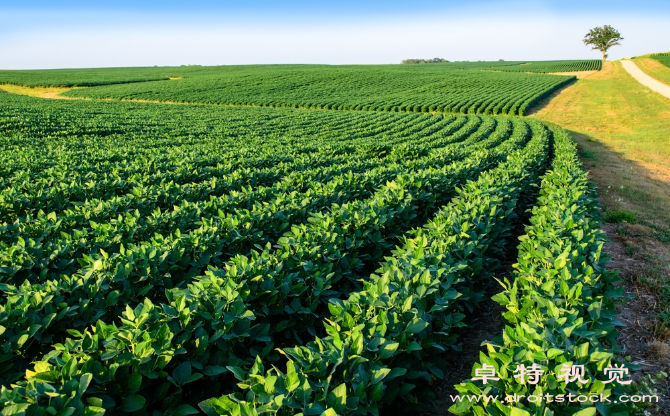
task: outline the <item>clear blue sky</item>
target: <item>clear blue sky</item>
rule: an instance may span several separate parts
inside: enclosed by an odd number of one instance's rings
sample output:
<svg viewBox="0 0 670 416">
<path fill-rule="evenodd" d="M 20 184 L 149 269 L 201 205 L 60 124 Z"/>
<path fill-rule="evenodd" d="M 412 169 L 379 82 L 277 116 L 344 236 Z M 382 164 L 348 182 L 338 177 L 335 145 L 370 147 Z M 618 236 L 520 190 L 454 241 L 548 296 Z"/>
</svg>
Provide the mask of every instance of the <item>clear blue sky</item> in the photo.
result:
<svg viewBox="0 0 670 416">
<path fill-rule="evenodd" d="M 298 14 L 323 13 L 353 14 L 360 13 L 372 14 L 383 13 L 419 13 L 427 9 L 449 11 L 467 4 L 477 6 L 489 7 L 497 4 L 505 7 L 522 2 L 472 0 L 468 1 L 432 0 L 411 2 L 404 0 L 369 1 L 355 0 L 324 1 L 306 0 L 279 1 L 263 0 L 228 1 L 204 0 L 159 0 L 149 1 L 127 0 L 105 1 L 77 0 L 61 1 L 45 0 L 39 1 L 29 0 L 13 1 L 3 1 L 3 9 L 46 10 L 110 10 L 155 12 L 159 11 L 184 12 L 238 12 L 258 14 L 273 13 L 294 13 Z M 624 0 L 603 1 L 599 0 L 560 0 L 544 1 L 540 0 L 526 4 L 540 4 L 546 8 L 557 12 L 572 13 L 580 13 L 588 11 L 600 12 L 606 9 L 627 13 L 647 11 L 653 13 L 660 11 L 670 12 L 670 2 L 657 0 L 642 0 L 638 1 Z"/>
<path fill-rule="evenodd" d="M 418 2 L 349 0 L 331 1 L 285 1 L 251 0 L 237 2 L 197 0 L 132 1 L 128 0 L 106 1 L 24 1 L 4 0 L 0 5 L 0 68 L 37 68 L 201 64 L 308 63 L 395 63 L 405 58 L 441 57 L 452 60 L 523 60 L 599 58 L 599 54 L 582 45 L 581 39 L 588 29 L 597 25 L 610 24 L 620 30 L 625 39 L 622 46 L 611 49 L 611 59 L 670 49 L 670 1 L 637 0 L 633 1 L 476 1 L 431 0 Z"/>
</svg>

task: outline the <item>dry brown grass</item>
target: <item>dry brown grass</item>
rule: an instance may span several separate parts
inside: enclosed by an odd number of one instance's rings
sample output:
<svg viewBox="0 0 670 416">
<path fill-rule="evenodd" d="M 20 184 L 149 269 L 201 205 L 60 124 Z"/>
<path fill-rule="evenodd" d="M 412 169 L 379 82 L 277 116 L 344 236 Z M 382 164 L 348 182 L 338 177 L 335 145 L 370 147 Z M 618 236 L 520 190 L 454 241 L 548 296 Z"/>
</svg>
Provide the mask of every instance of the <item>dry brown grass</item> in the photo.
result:
<svg viewBox="0 0 670 416">
<path fill-rule="evenodd" d="M 29 87 L 10 84 L 1 84 L 0 89 L 10 93 L 30 96 L 43 98 L 64 99 L 68 99 L 69 97 L 58 96 L 59 94 L 73 88 L 67 87 Z"/>
<path fill-rule="evenodd" d="M 668 343 L 656 340 L 648 344 L 649 352 L 651 356 L 655 358 L 660 360 L 667 359 L 670 355 L 670 346 Z"/>
<path fill-rule="evenodd" d="M 573 75 L 580 79 L 586 78 L 600 71 L 576 71 L 574 72 L 559 72 L 551 73 L 549 74 L 556 75 L 565 75 L 569 76 Z"/>
</svg>

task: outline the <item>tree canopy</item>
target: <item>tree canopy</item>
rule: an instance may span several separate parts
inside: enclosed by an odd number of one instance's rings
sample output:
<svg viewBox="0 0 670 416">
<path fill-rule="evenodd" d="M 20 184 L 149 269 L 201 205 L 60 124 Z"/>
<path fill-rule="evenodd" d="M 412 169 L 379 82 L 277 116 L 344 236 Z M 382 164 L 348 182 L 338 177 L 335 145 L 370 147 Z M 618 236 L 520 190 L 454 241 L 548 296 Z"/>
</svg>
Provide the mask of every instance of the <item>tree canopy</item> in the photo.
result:
<svg viewBox="0 0 670 416">
<path fill-rule="evenodd" d="M 607 50 L 613 46 L 620 45 L 620 41 L 624 39 L 618 31 L 609 25 L 604 25 L 604 26 L 591 29 L 584 38 L 583 41 L 587 46 L 592 46 L 592 50 L 598 50 L 602 52 L 604 62 L 607 57 Z"/>
<path fill-rule="evenodd" d="M 406 59 L 401 62 L 403 64 L 410 64 L 429 63 L 442 63 L 451 62 L 442 58 L 434 58 L 432 59 Z"/>
</svg>

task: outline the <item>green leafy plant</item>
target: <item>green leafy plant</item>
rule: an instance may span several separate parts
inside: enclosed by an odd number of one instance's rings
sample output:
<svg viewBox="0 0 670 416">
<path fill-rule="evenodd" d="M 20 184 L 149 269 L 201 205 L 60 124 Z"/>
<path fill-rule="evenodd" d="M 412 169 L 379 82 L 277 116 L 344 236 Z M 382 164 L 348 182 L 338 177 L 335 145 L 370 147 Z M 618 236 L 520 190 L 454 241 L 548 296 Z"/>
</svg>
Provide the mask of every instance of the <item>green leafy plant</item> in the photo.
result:
<svg viewBox="0 0 670 416">
<path fill-rule="evenodd" d="M 636 368 L 626 362 L 618 363 L 614 354 L 621 351 L 616 347 L 617 327 L 624 325 L 616 319 L 615 302 L 622 297 L 622 289 L 616 286 L 619 278 L 603 269 L 607 259 L 601 252 L 605 239 L 599 227 L 595 194 L 577 158 L 575 145 L 566 133 L 558 128 L 552 128 L 555 146 L 553 167 L 543 178 L 539 197 L 525 234 L 520 238 L 519 255 L 512 281 L 501 282 L 505 290 L 493 298 L 508 310 L 503 315 L 507 323 L 503 335 L 487 344 L 487 351 L 473 367 L 473 377 L 483 365 L 493 366 L 500 378 L 485 385 L 480 381 L 467 380 L 455 387 L 460 394 L 509 395 L 591 395 L 619 396 L 631 392 L 624 384 L 611 383 L 604 373 L 604 368 L 616 365 L 625 366 L 626 371 Z M 630 405 L 616 402 L 552 403 L 546 401 L 538 402 L 491 402 L 484 404 L 461 401 L 450 408 L 450 412 L 461 415 L 508 415 L 563 415 L 630 414 Z M 536 365 L 544 371 L 536 384 L 520 383 L 513 375 L 519 365 Z M 559 376 L 564 365 L 581 365 L 584 370 L 583 381 L 561 382 Z"/>
</svg>

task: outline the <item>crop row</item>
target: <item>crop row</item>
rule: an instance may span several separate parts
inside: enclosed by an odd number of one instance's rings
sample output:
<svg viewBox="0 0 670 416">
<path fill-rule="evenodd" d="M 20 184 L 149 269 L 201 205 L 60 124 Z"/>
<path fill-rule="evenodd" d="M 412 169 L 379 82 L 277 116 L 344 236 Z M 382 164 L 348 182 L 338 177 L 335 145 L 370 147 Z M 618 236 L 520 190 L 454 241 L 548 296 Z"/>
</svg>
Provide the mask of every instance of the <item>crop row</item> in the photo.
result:
<svg viewBox="0 0 670 416">
<path fill-rule="evenodd" d="M 481 358 L 503 376 L 489 388 L 468 381 L 456 387 L 463 393 L 530 393 L 510 376 L 516 365 L 538 363 L 548 370 L 567 362 L 585 364 L 593 377 L 613 360 L 616 333 L 612 299 L 618 295 L 613 276 L 604 272 L 596 204 L 572 142 L 562 130 L 535 121 L 503 117 L 319 111 L 78 101 L 52 103 L 0 93 L 0 314 L 0 408 L 3 414 L 195 414 L 197 406 L 208 415 L 299 414 L 375 414 L 396 400 L 417 401 L 419 387 L 444 374 L 443 352 L 456 349 L 464 315 L 484 298 L 483 284 L 498 268 L 518 218 L 532 205 L 532 218 L 521 244 L 515 278 L 496 299 L 508 308 L 506 335 Z M 590 407 L 459 406 L 451 410 L 463 414 L 591 414 Z M 558 386 L 550 371 L 537 388 L 543 391 L 622 392 L 623 387 L 606 387 L 602 380 L 585 385 Z M 466 83 L 465 112 L 482 112 L 499 103 Z M 409 97 L 401 111 L 433 111 Z M 501 87 L 510 104 L 516 90 L 513 82 Z M 439 82 L 415 90 L 425 98 Z M 513 110 L 523 114 L 531 99 Z M 543 174 L 542 189 L 536 201 L 537 186 Z M 364 90 L 366 80 L 351 81 Z M 287 83 L 296 75 L 280 74 Z M 614 405 L 612 413 L 628 411 Z"/>
<path fill-rule="evenodd" d="M 4 305 L 6 312 L 0 319 L 12 327 L 3 335 L 14 346 L 10 352 L 28 349 L 33 340 L 50 343 L 54 333 L 63 335 L 61 326 L 81 328 L 97 319 L 116 316 L 114 306 L 128 303 L 152 290 L 154 301 L 166 288 L 179 287 L 208 268 L 219 266 L 229 257 L 265 243 L 278 244 L 281 250 L 267 249 L 249 259 L 238 255 L 227 262 L 225 269 L 236 268 L 241 262 L 247 270 L 239 276 L 265 274 L 269 265 L 285 263 L 276 279 L 308 279 L 315 273 L 326 276 L 344 255 L 351 259 L 334 267 L 339 271 L 338 279 L 378 258 L 392 247 L 395 236 L 430 213 L 452 193 L 455 184 L 503 156 L 508 149 L 522 143 L 526 134 L 521 129 L 508 144 L 495 149 L 497 155 L 482 159 L 476 156 L 456 163 L 448 163 L 453 157 L 430 160 L 425 167 L 396 174 L 395 181 L 405 186 L 392 183 L 384 186 L 369 198 L 339 206 L 333 205 L 330 213 L 319 214 L 328 204 L 324 198 L 314 198 L 314 204 L 305 204 L 304 197 L 294 198 L 303 205 L 296 207 L 286 200 L 264 206 L 249 219 L 244 212 L 225 218 L 203 219 L 200 227 L 185 235 L 176 232 L 165 237 L 156 235 L 149 241 L 129 245 L 110 255 L 93 253 L 80 259 L 81 269 L 71 276 L 62 276 L 56 286 L 52 280 L 19 287 L 7 285 L 3 290 L 16 301 Z M 61 314 L 51 329 L 44 326 L 31 333 L 30 327 L 41 323 L 46 317 Z M 358 242 L 345 242 L 353 231 L 362 235 Z M 504 139 L 507 133 L 504 129 L 501 134 L 493 135 L 491 145 Z M 60 299 L 60 310 L 53 309 L 49 299 Z M 36 296 L 46 300 L 35 305 L 28 301 Z M 321 247 L 318 258 L 309 260 L 316 247 Z M 277 239 L 289 225 L 291 229 L 283 239 Z M 67 316 L 68 310 L 77 310 L 71 321 Z M 311 263 L 312 268 L 306 268 L 303 262 Z"/>
<path fill-rule="evenodd" d="M 123 201 L 116 199 L 111 215 L 107 215 L 104 203 L 83 204 L 81 209 L 56 214 L 42 215 L 29 224 L 21 223 L 6 226 L 7 234 L 14 237 L 0 253 L 6 267 L 5 272 L 15 281 L 27 278 L 34 280 L 45 273 L 66 273 L 69 267 L 60 260 L 66 258 L 74 259 L 79 257 L 76 253 L 87 254 L 101 250 L 117 252 L 119 246 L 137 243 L 176 230 L 185 234 L 181 239 L 188 239 L 188 234 L 192 232 L 199 236 L 205 222 L 212 228 L 220 227 L 234 234 L 236 228 L 247 227 L 247 233 L 255 236 L 254 243 L 263 244 L 268 241 L 267 233 L 304 215 L 327 208 L 334 203 L 341 204 L 357 198 L 369 196 L 378 186 L 404 172 L 435 166 L 463 158 L 469 151 L 495 144 L 508 133 L 509 123 L 504 121 L 499 126 L 499 134 L 494 135 L 491 141 L 483 140 L 494 130 L 495 120 L 488 119 L 477 134 L 473 134 L 480 125 L 479 119 L 474 118 L 453 134 L 442 140 L 429 141 L 423 145 L 429 153 L 423 157 L 412 151 L 414 158 L 384 165 L 346 163 L 333 168 L 303 171 L 298 175 L 290 174 L 271 186 L 257 188 L 238 193 L 236 187 L 220 197 L 210 196 L 210 200 L 190 202 L 183 193 L 173 192 L 187 201 L 168 209 L 153 199 L 151 192 L 140 193 Z M 120 205 L 125 212 L 125 217 L 117 219 Z M 262 219 L 271 222 L 257 228 Z M 258 235 L 259 230 L 265 230 L 265 234 Z M 397 154 L 403 156 L 402 148 Z"/>
<path fill-rule="evenodd" d="M 7 145 L 1 157 L 11 161 L 16 154 L 34 168 L 20 180 L 16 167 L 4 170 L 5 189 L 24 195 L 21 204 L 41 196 L 33 184 L 57 172 L 78 174 L 83 180 L 117 164 L 119 176 L 159 157 L 170 184 L 177 184 L 175 169 L 187 181 L 206 181 L 221 171 L 200 173 L 222 162 L 198 163 L 200 153 L 217 159 L 215 140 L 225 152 L 232 152 L 236 143 L 244 150 L 245 131 L 275 130 L 272 138 L 249 138 L 261 153 L 241 173 L 280 171 L 254 187 L 222 187 L 214 194 L 189 195 L 188 188 L 164 188 L 164 195 L 175 199 L 160 200 L 144 189 L 156 184 L 149 168 L 145 185 L 132 187 L 127 194 L 99 193 L 94 186 L 72 194 L 73 204 L 47 214 L 22 208 L 23 215 L 8 211 L 2 234 L 2 267 L 0 271 L 0 364 L 3 386 L 0 403 L 5 413 L 22 410 L 27 400 L 50 414 L 54 407 L 78 406 L 60 398 L 76 384 L 94 413 L 105 407 L 116 413 L 148 408 L 172 412 L 218 393 L 207 386 L 234 386 L 234 379 L 224 366 L 250 367 L 257 354 L 274 363 L 281 358 L 274 349 L 325 334 L 321 319 L 329 314 L 328 299 L 345 299 L 349 292 L 361 290 L 371 273 L 402 239 L 408 230 L 422 225 L 455 196 L 459 186 L 506 161 L 508 155 L 524 147 L 531 133 L 528 123 L 515 119 L 469 116 L 369 114 L 370 123 L 359 113 L 329 112 L 320 119 L 300 111 L 199 107 L 193 110 L 147 104 L 68 102 L 45 106 L 41 100 L 1 95 L 0 139 Z M 171 149 L 167 135 L 182 117 L 201 117 L 185 128 L 173 159 L 164 157 Z M 189 169 L 180 169 L 179 155 L 194 154 Z M 60 194 L 44 189 L 44 206 Z M 279 160 L 272 152 L 291 155 L 291 161 Z M 48 141 L 51 159 L 39 150 Z M 14 381 L 24 386 L 7 389 Z M 279 149 L 265 149 L 275 141 Z M 192 153 L 189 146 L 206 149 Z M 359 132 L 367 125 L 370 136 Z M 112 118 L 116 127 L 104 126 Z M 81 370 L 93 376 L 80 378 Z M 318 135 L 321 120 L 325 133 Z M 124 116 L 130 107 L 136 114 Z M 49 129 L 50 140 L 41 134 Z"/>
<path fill-rule="evenodd" d="M 436 65 L 437 68 L 421 68 L 429 65 L 402 65 L 353 65 L 332 66 L 328 65 L 298 65 L 210 66 L 206 67 L 196 66 L 165 67 L 99 68 L 73 69 L 28 70 L 0 70 L 0 84 L 13 84 L 34 87 L 40 86 L 48 87 L 96 86 L 122 83 L 161 80 L 172 78 L 203 78 L 236 76 L 241 79 L 247 77 L 257 78 L 261 75 L 268 74 L 307 73 L 324 72 L 328 75 L 338 75 L 340 70 L 348 71 L 381 72 L 422 74 L 427 72 L 460 69 L 472 70 L 487 69 L 501 69 L 505 67 L 529 66 L 528 72 L 561 72 L 586 70 L 582 68 L 598 69 L 599 60 L 574 60 L 572 61 L 503 61 L 453 62 Z M 561 71 L 535 71 L 536 68 L 561 65 Z"/>
<path fill-rule="evenodd" d="M 2 272 L 17 282 L 26 277 L 43 280 L 50 264 L 60 273 L 67 272 L 68 265 L 76 265 L 74 253 L 86 253 L 100 249 L 116 251 L 122 245 L 153 237 L 156 232 L 179 230 L 189 232 L 200 227 L 201 221 L 223 216 L 217 219 L 217 224 L 236 223 L 240 216 L 233 215 L 238 208 L 251 210 L 246 218 L 256 218 L 260 211 L 260 218 L 269 214 L 263 204 L 270 203 L 282 212 L 291 212 L 289 208 L 283 208 L 281 201 L 293 200 L 297 205 L 288 207 L 309 213 L 305 198 L 315 200 L 309 204 L 317 203 L 330 193 L 331 202 L 343 202 L 362 191 L 366 192 L 404 169 L 412 168 L 413 162 L 428 163 L 462 157 L 464 149 L 450 156 L 449 149 L 439 150 L 442 146 L 468 139 L 463 145 L 476 142 L 490 132 L 495 123 L 492 118 L 483 124 L 481 134 L 471 134 L 480 126 L 481 120 L 477 118 L 429 117 L 426 121 L 429 128 L 419 126 L 411 131 L 423 133 L 424 137 L 417 138 L 410 144 L 395 148 L 384 160 L 368 159 L 358 162 L 355 156 L 349 156 L 353 161 L 332 166 L 332 157 L 323 156 L 318 168 L 294 172 L 283 178 L 270 168 L 264 168 L 266 186 L 251 191 L 240 185 L 240 175 L 234 175 L 219 182 L 215 189 L 212 181 L 207 181 L 210 193 L 189 193 L 194 188 L 158 187 L 158 191 L 133 189 L 132 194 L 105 200 L 93 199 L 74 205 L 74 209 L 47 214 L 39 214 L 34 218 L 18 219 L 2 226 L 4 243 Z M 315 193 L 315 184 L 334 179 L 337 181 Z M 171 211 L 166 208 L 178 201 L 182 201 Z M 398 136 L 386 143 L 390 147 Z M 282 172 L 281 164 L 276 169 Z"/>
<path fill-rule="evenodd" d="M 505 163 L 465 185 L 456 198 L 423 227 L 411 232 L 401 246 L 369 279 L 361 290 L 353 291 L 346 300 L 331 299 L 329 303 L 330 317 L 323 322 L 327 335 L 304 345 L 281 349 L 287 359 L 286 372 L 274 367 L 265 372 L 266 364 L 259 357 L 250 371 L 228 367 L 237 379 L 242 392 L 202 402 L 200 406 L 208 414 L 238 415 L 270 412 L 280 414 L 378 414 L 378 408 L 400 397 L 415 403 L 414 389 L 417 383 L 430 381 L 431 376 L 444 377 L 440 354 L 456 346 L 454 329 L 462 325 L 464 304 L 476 304 L 482 295 L 476 287 L 482 279 L 489 278 L 509 236 L 513 218 L 518 213 L 517 202 L 522 194 L 529 192 L 544 168 L 550 144 L 547 130 L 535 125 L 533 138 L 524 150 L 512 152 Z"/>
<path fill-rule="evenodd" d="M 665 66 L 670 68 L 670 53 L 659 53 L 655 54 L 652 54 L 650 57 L 656 60 L 665 65 Z"/>
<path fill-rule="evenodd" d="M 508 310 L 503 315 L 507 323 L 502 338 L 487 345 L 488 351 L 473 368 L 473 372 L 486 364 L 494 367 L 501 380 L 489 380 L 487 385 L 467 380 L 455 388 L 462 394 L 470 394 L 534 396 L 600 395 L 616 397 L 629 393 L 624 385 L 612 382 L 603 370 L 614 365 L 628 369 L 629 365 L 616 361 L 618 326 L 623 325 L 616 318 L 615 301 L 623 296 L 622 288 L 617 287 L 620 279 L 603 268 L 608 259 L 602 252 L 605 237 L 599 227 L 596 193 L 588 182 L 586 173 L 577 158 L 575 145 L 563 130 L 554 127 L 555 153 L 552 169 L 543 179 L 540 194 L 525 235 L 520 238 L 519 254 L 513 279 L 504 283 L 505 291 L 493 297 Z M 600 402 L 566 403 L 534 402 L 474 404 L 465 400 L 449 409 L 459 415 L 506 415 L 510 413 L 520 415 L 565 415 L 630 414 L 636 413 L 629 406 L 614 400 Z M 543 372 L 535 384 L 520 383 L 513 375 L 519 365 L 535 366 Z M 560 382 L 558 376 L 565 365 L 583 366 L 582 381 Z M 627 376 L 620 380 L 627 382 Z"/>
<path fill-rule="evenodd" d="M 81 98 L 147 100 L 166 102 L 219 104 L 249 106 L 376 111 L 425 112 L 429 111 L 486 114 L 523 114 L 522 108 L 527 108 L 530 103 L 558 88 L 571 77 L 465 70 L 450 66 L 436 65 L 431 68 L 404 65 L 376 67 L 360 66 L 322 67 L 279 66 L 274 68 L 262 67 L 238 71 L 212 70 L 177 80 L 121 85 L 113 85 L 67 91 L 64 95 Z"/>
<path fill-rule="evenodd" d="M 316 127 L 287 129 L 279 123 L 270 123 L 286 134 L 299 135 L 300 139 L 292 140 L 289 136 L 263 135 L 262 123 L 252 136 L 241 146 L 238 134 L 227 133 L 223 139 L 207 141 L 215 132 L 200 140 L 186 144 L 165 143 L 161 140 L 153 140 L 160 151 L 145 140 L 152 134 L 142 132 L 129 141 L 127 132 L 120 141 L 118 136 L 108 139 L 106 134 L 95 131 L 87 133 L 95 137 L 86 137 L 84 150 L 76 132 L 63 140 L 56 140 L 58 148 L 52 142 L 48 152 L 36 152 L 40 147 L 35 142 L 28 147 L 22 145 L 23 139 L 10 138 L 3 156 L 7 161 L 7 174 L 2 180 L 3 189 L 0 195 L 0 219 L 7 220 L 9 216 L 21 216 L 41 210 L 50 211 L 74 206 L 87 199 L 106 199 L 150 186 L 179 186 L 201 198 L 217 190 L 210 180 L 214 177 L 235 177 L 239 185 L 258 185 L 252 177 L 242 181 L 240 175 L 252 175 L 262 169 L 260 180 L 276 180 L 286 171 L 294 171 L 316 166 L 341 163 L 354 157 L 365 158 L 379 155 L 399 143 L 424 134 L 424 128 L 439 133 L 431 124 L 446 127 L 453 118 L 429 117 L 424 116 L 418 121 L 413 117 L 396 117 L 393 124 L 371 117 L 374 124 L 358 123 L 348 126 L 338 134 L 324 126 L 320 134 L 316 134 Z M 57 128 L 68 128 L 87 116 L 86 110 L 75 116 L 55 124 Z M 37 123 L 27 117 L 22 123 L 14 123 L 13 128 L 18 129 Z M 22 133 L 27 137 L 38 137 L 43 134 L 39 129 Z M 114 117 L 125 109 L 118 107 L 104 115 Z M 13 116 L 23 110 L 18 105 L 8 113 Z M 341 139 L 323 143 L 326 137 Z M 223 112 L 218 108 L 210 117 Z M 136 147 L 144 147 L 145 151 L 137 152 Z M 84 109 L 91 110 L 90 105 L 83 105 Z M 219 120 L 218 125 L 225 124 L 226 120 Z M 163 127 L 160 132 L 164 135 L 167 128 Z M 22 170 L 15 167 L 23 162 Z M 135 119 L 133 129 L 140 123 Z M 137 146 L 144 139 L 144 146 Z M 342 121 L 343 116 L 333 122 Z"/>
<path fill-rule="evenodd" d="M 369 273 L 390 251 L 407 229 L 421 225 L 454 195 L 456 186 L 490 168 L 524 145 L 530 132 L 520 120 L 512 135 L 508 124 L 501 120 L 499 129 L 485 128 L 462 160 L 449 164 L 449 156 L 440 164 L 437 158 L 426 167 L 401 174 L 375 192 L 370 198 L 333 206 L 329 212 L 312 214 L 306 223 L 291 226 L 282 238 L 249 256 L 237 255 L 222 268 L 211 268 L 203 276 L 183 277 L 184 286 L 166 287 L 164 299 L 151 285 L 166 274 L 159 268 L 168 257 L 156 238 L 152 247 L 129 248 L 111 256 L 103 254 L 84 260 L 80 274 L 36 286 L 4 287 L 17 305 L 5 304 L 7 331 L 24 330 L 7 335 L 12 350 L 20 356 L 45 355 L 16 389 L 3 391 L 3 406 L 17 409 L 38 408 L 51 405 L 57 411 L 70 407 L 78 411 L 99 412 L 106 408 L 119 412 L 130 412 L 144 408 L 160 408 L 169 413 L 192 412 L 187 402 L 208 393 L 202 386 L 218 382 L 230 386 L 233 380 L 225 366 L 249 368 L 255 355 L 271 361 L 279 359 L 272 347 L 288 345 L 324 331 L 319 322 L 329 314 L 328 299 L 346 298 L 348 292 L 361 290 Z M 524 155 L 535 155 L 527 160 L 541 165 L 546 153 L 547 137 L 536 133 Z M 141 261 L 140 271 L 153 262 L 145 275 L 125 275 L 127 262 Z M 75 337 L 55 344 L 51 352 L 38 346 L 53 344 L 53 335 L 62 337 L 65 332 Z M 497 172 L 511 172 L 508 160 Z M 120 327 L 105 324 L 121 317 Z M 184 398 L 184 385 L 193 383 L 188 395 Z M 203 241 L 204 251 L 211 249 L 212 241 Z M 76 307 L 67 305 L 68 298 L 77 301 Z M 296 317 L 301 317 L 304 325 L 296 326 Z M 88 323 L 95 324 L 95 331 L 87 329 Z M 136 308 L 120 307 L 125 304 L 136 304 Z M 200 379 L 210 380 L 198 388 Z M 26 365 L 15 359 L 14 366 Z M 202 264 L 211 264 L 211 255 Z M 514 189 L 507 188 L 510 199 Z M 6 374 L 15 374 L 8 367 Z"/>
<path fill-rule="evenodd" d="M 578 61 L 548 61 L 526 62 L 516 65 L 508 65 L 491 68 L 497 71 L 514 72 L 552 73 L 572 72 L 581 71 L 594 71 L 602 69 L 602 60 L 580 60 Z"/>
<path fill-rule="evenodd" d="M 125 68 L 121 70 L 114 68 L 93 68 L 91 69 L 60 69 L 38 70 L 0 70 L 0 84 L 13 84 L 34 87 L 40 86 L 51 87 L 94 86 L 124 83 L 143 82 L 169 79 L 164 70 L 160 70 L 156 68 Z"/>
</svg>

